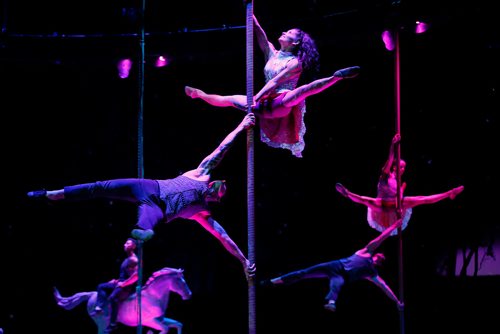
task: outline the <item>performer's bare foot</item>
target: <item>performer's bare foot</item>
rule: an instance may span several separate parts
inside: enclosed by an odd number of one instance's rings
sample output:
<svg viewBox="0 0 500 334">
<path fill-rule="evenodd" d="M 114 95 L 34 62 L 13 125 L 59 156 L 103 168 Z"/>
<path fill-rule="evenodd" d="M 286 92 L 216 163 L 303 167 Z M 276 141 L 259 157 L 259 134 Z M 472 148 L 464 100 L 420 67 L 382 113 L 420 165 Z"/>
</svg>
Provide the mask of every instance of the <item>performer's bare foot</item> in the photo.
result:
<svg viewBox="0 0 500 334">
<path fill-rule="evenodd" d="M 464 189 L 464 186 L 461 186 L 457 187 L 451 190 L 449 197 L 452 200 L 454 200 L 457 195 L 461 193 Z"/>
<path fill-rule="evenodd" d="M 200 90 L 198 89 L 187 86 L 185 86 L 185 91 L 186 95 L 194 99 L 194 98 L 198 98 L 200 94 Z"/>
<path fill-rule="evenodd" d="M 348 198 L 348 192 L 346 188 L 340 183 L 336 183 L 336 190 L 343 196 L 347 198 Z"/>
</svg>

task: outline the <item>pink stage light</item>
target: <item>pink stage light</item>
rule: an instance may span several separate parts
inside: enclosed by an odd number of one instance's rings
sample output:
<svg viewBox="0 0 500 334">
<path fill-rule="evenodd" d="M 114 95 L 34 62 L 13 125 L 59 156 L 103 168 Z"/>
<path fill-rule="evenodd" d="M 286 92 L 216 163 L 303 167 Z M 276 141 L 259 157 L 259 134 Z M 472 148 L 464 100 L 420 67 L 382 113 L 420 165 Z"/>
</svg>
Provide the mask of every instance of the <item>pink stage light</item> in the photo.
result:
<svg viewBox="0 0 500 334">
<path fill-rule="evenodd" d="M 158 56 L 155 62 L 155 67 L 163 67 L 168 65 L 168 60 L 167 58 L 163 56 Z"/>
<path fill-rule="evenodd" d="M 389 51 L 393 51 L 395 48 L 395 42 L 394 37 L 392 32 L 388 30 L 384 30 L 382 34 L 382 39 L 387 50 Z"/>
<path fill-rule="evenodd" d="M 427 31 L 429 27 L 429 25 L 427 23 L 419 21 L 416 21 L 415 32 L 417 34 L 421 34 Z"/>
<path fill-rule="evenodd" d="M 131 68 L 133 63 L 132 60 L 128 59 L 120 59 L 117 64 L 118 76 L 123 79 L 128 78 L 130 71 Z"/>
</svg>

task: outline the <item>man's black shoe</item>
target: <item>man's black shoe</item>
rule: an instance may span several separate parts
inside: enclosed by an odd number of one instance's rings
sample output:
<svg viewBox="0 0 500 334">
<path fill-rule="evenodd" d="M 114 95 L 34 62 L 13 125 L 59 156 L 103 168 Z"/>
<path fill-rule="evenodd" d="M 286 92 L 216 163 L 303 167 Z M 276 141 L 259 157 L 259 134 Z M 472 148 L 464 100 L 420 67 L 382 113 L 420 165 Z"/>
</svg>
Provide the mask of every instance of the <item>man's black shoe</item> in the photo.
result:
<svg viewBox="0 0 500 334">
<path fill-rule="evenodd" d="M 266 288 L 273 287 L 277 286 L 269 279 L 265 279 L 267 280 L 263 280 L 259 281 L 259 286 Z"/>
<path fill-rule="evenodd" d="M 46 198 L 47 192 L 46 190 L 38 190 L 34 191 L 31 191 L 27 193 L 27 196 L 31 198 Z"/>
</svg>

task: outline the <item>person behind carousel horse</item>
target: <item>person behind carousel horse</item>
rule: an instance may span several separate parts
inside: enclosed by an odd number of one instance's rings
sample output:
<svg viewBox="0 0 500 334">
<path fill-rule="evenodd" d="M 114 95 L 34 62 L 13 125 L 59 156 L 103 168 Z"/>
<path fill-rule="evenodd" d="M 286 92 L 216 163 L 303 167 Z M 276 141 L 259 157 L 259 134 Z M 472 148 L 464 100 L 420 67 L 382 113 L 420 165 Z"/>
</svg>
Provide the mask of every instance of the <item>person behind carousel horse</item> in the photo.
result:
<svg viewBox="0 0 500 334">
<path fill-rule="evenodd" d="M 153 228 L 160 222 L 169 222 L 177 218 L 182 218 L 196 221 L 221 242 L 225 249 L 240 261 L 247 277 L 255 275 L 255 264 L 249 261 L 237 245 L 229 236 L 225 230 L 212 216 L 208 203 L 215 202 L 220 202 L 226 191 L 226 182 L 222 180 L 211 181 L 211 175 L 213 171 L 219 164 L 240 133 L 255 125 L 255 117 L 254 113 L 247 113 L 236 128 L 229 133 L 213 152 L 204 158 L 196 169 L 190 170 L 175 178 L 162 180 L 134 178 L 109 180 L 70 186 L 66 186 L 62 189 L 49 191 L 45 190 L 40 190 L 28 192 L 28 197 L 35 198 L 47 198 L 54 201 L 61 200 L 78 201 L 96 199 L 109 199 L 126 201 L 136 204 L 139 208 L 137 228 L 132 231 L 133 238 L 146 241 L 152 238 L 154 234 Z"/>
<path fill-rule="evenodd" d="M 289 285 L 307 279 L 327 278 L 329 281 L 329 291 L 325 297 L 326 303 L 323 307 L 329 311 L 335 312 L 337 299 L 342 288 L 346 283 L 350 283 L 365 279 L 373 283 L 383 291 L 390 299 L 396 303 L 399 310 L 403 310 L 404 305 L 398 298 L 382 277 L 378 273 L 377 267 L 382 265 L 385 258 L 384 254 L 376 251 L 381 245 L 391 234 L 394 231 L 401 226 L 402 221 L 400 218 L 362 248 L 347 257 L 313 265 L 303 269 L 293 271 L 271 279 L 263 280 L 259 283 L 263 287 L 270 287 L 282 285 Z"/>
<path fill-rule="evenodd" d="M 302 152 L 305 146 L 304 137 L 306 129 L 304 118 L 306 110 L 306 98 L 321 92 L 343 79 L 356 77 L 359 73 L 361 67 L 355 66 L 342 69 L 335 72 L 331 76 L 315 80 L 304 85 L 298 86 L 299 80 L 304 72 L 313 75 L 319 70 L 319 54 L 315 42 L 308 33 L 298 28 L 294 28 L 282 33 L 278 40 L 281 48 L 278 49 L 269 41 L 265 32 L 254 15 L 253 18 L 256 37 L 258 44 L 264 55 L 266 63 L 264 68 L 265 84 L 262 88 L 253 98 L 252 110 L 259 118 L 261 141 L 272 147 L 276 147 L 290 150 L 295 157 L 302 157 Z M 247 112 L 247 97 L 243 95 L 224 95 L 210 94 L 196 88 L 185 86 L 185 94 L 194 99 L 199 98 L 213 106 L 222 107 L 233 107 Z"/>
<path fill-rule="evenodd" d="M 132 238 L 128 238 L 123 246 L 127 256 L 120 265 L 119 277 L 108 282 L 102 283 L 97 286 L 97 301 L 94 310 L 95 314 L 102 312 L 107 302 L 109 302 L 111 311 L 110 314 L 110 322 L 105 332 L 109 333 L 116 329 L 117 327 L 116 321 L 118 312 L 118 303 L 124 300 L 135 292 L 138 279 L 138 258 L 135 252 L 137 245 L 137 241 Z"/>
</svg>

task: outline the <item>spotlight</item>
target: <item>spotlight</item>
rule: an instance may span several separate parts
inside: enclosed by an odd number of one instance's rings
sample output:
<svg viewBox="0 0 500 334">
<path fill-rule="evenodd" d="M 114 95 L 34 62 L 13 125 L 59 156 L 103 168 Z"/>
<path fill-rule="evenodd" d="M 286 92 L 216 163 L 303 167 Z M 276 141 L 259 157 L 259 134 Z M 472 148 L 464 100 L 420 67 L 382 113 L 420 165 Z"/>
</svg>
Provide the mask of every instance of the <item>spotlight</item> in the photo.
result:
<svg viewBox="0 0 500 334">
<path fill-rule="evenodd" d="M 419 21 L 416 21 L 415 24 L 415 33 L 417 34 L 421 34 L 427 31 L 429 27 L 429 25 L 427 23 Z"/>
<path fill-rule="evenodd" d="M 128 78 L 130 71 L 131 68 L 133 63 L 131 59 L 125 58 L 127 59 L 122 59 L 118 61 L 117 66 L 118 72 L 118 76 L 123 79 Z"/>
<path fill-rule="evenodd" d="M 384 30 L 382 34 L 382 39 L 387 50 L 389 51 L 393 51 L 395 48 L 395 40 L 392 32 L 388 30 Z"/>
<path fill-rule="evenodd" d="M 163 67 L 168 65 L 168 59 L 165 57 L 161 55 L 157 57 L 155 63 L 155 67 Z"/>
</svg>

